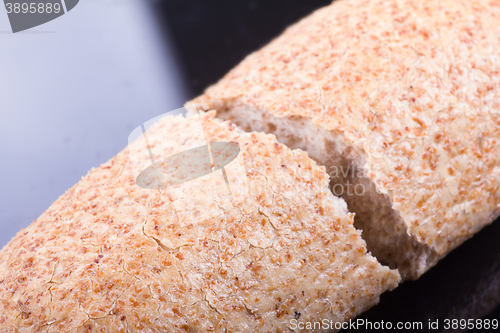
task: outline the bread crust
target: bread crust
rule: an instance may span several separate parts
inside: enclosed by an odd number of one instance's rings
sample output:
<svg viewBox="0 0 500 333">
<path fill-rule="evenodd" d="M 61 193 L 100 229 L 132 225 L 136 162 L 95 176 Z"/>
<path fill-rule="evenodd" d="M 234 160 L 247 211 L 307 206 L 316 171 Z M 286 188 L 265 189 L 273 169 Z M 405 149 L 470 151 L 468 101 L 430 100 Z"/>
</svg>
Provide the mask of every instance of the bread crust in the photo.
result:
<svg viewBox="0 0 500 333">
<path fill-rule="evenodd" d="M 27 228 L 20 231 L 0 252 L 0 332 L 146 332 L 155 331 L 274 332 L 287 331 L 291 319 L 345 321 L 377 303 L 380 293 L 396 286 L 400 279 L 397 272 L 381 265 L 368 253 L 359 232 L 353 226 L 353 218 L 342 199 L 334 197 L 327 189 L 328 175 L 302 151 L 293 151 L 278 143 L 273 136 L 260 133 L 244 134 L 230 123 L 213 119 L 214 112 L 201 116 L 208 141 L 238 142 L 246 172 L 246 186 L 236 186 L 241 180 L 230 163 L 226 168 L 231 188 L 229 195 L 221 175 L 216 172 L 170 191 L 148 190 L 136 186 L 127 149 L 86 176 L 57 200 L 53 205 Z M 148 131 L 148 141 L 155 150 L 169 155 L 173 149 L 205 142 L 205 137 L 194 136 L 188 129 L 196 120 L 179 116 L 166 118 Z M 130 154 L 143 148 L 136 143 L 129 146 Z M 166 132 L 176 140 L 164 140 Z"/>
<path fill-rule="evenodd" d="M 500 55 L 500 1 L 454 0 L 434 1 L 391 0 L 338 0 L 289 28 L 284 33 L 262 49 L 250 55 L 203 95 L 188 104 L 193 107 L 222 109 L 228 105 L 242 105 L 257 109 L 274 117 L 300 117 L 311 120 L 317 127 L 336 133 L 362 155 L 365 174 L 375 184 L 377 192 L 389 197 L 392 207 L 403 220 L 409 235 L 432 250 L 438 258 L 443 256 L 496 218 L 500 211 Z M 434 261 L 415 274 L 419 277 Z"/>
</svg>

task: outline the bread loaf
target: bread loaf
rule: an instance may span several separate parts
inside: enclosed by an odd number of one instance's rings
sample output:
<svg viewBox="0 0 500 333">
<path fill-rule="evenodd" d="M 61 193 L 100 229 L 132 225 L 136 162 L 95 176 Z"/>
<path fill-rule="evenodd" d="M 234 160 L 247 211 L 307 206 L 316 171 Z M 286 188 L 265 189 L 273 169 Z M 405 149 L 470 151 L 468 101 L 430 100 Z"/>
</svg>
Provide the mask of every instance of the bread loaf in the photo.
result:
<svg viewBox="0 0 500 333">
<path fill-rule="evenodd" d="M 499 215 L 500 199 L 500 2 L 496 0 L 344 0 L 319 10 L 291 27 L 264 48 L 250 55 L 203 95 L 188 104 L 191 109 L 216 109 L 218 117 L 231 120 L 246 130 L 274 133 L 279 141 L 291 148 L 303 149 L 330 173 L 332 191 L 346 200 L 350 210 L 356 213 L 355 226 L 362 229 L 368 248 L 381 262 L 399 270 L 404 278 L 417 278 L 445 255 Z"/>
<path fill-rule="evenodd" d="M 375 304 L 383 291 L 394 288 L 400 280 L 398 272 L 381 265 L 368 253 L 344 201 L 330 194 L 326 170 L 310 159 L 305 152 L 289 149 L 276 141 L 273 135 L 243 133 L 230 123 L 214 119 L 212 111 L 201 118 L 205 134 L 194 134 L 195 118 L 167 117 L 148 131 L 148 140 L 156 158 L 208 141 L 237 142 L 241 150 L 237 158 L 226 167 L 229 189 L 221 174 L 221 170 L 183 184 L 162 190 L 142 188 L 136 185 L 133 170 L 139 164 L 148 165 L 149 157 L 132 161 L 129 156 L 140 154 L 142 148 L 138 140 L 108 162 L 93 170 L 62 196 L 29 227 L 20 231 L 0 252 L 0 332 L 287 332 L 291 320 L 309 321 L 330 320 L 342 323 Z M 237 164 L 244 166 L 245 174 L 238 173 Z"/>
</svg>

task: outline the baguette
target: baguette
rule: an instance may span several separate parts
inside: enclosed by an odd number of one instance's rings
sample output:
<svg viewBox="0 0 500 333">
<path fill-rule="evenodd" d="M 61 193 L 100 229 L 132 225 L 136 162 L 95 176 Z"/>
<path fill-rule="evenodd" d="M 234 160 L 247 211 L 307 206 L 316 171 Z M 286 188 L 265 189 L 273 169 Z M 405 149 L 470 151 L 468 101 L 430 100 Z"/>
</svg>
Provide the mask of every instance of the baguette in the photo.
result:
<svg viewBox="0 0 500 333">
<path fill-rule="evenodd" d="M 404 279 L 416 279 L 449 252 L 499 216 L 500 208 L 500 23 L 500 2 L 496 0 L 423 0 L 347 0 L 335 2 L 295 24 L 264 48 L 250 55 L 201 96 L 186 104 L 189 109 L 217 109 L 218 117 L 230 120 L 246 130 L 274 133 L 279 141 L 291 148 L 303 149 L 330 173 L 332 192 L 345 198 L 350 211 L 356 212 L 355 227 L 362 229 L 368 248 L 382 263 L 398 269 Z"/>
<path fill-rule="evenodd" d="M 226 166 L 229 190 L 219 170 L 189 182 L 163 190 L 140 188 L 135 182 L 134 169 L 148 165 L 149 157 L 132 161 L 130 157 L 141 153 L 139 139 L 108 162 L 95 169 L 58 199 L 53 205 L 27 228 L 20 231 L 0 252 L 0 332 L 286 332 L 291 320 L 310 321 L 331 320 L 338 323 L 344 322 L 377 303 L 381 293 L 396 286 L 400 280 L 399 273 L 382 265 L 366 251 L 366 245 L 353 225 L 353 214 L 348 212 L 346 203 L 328 190 L 328 174 L 302 151 L 289 149 L 276 141 L 275 136 L 258 133 L 244 133 L 230 123 L 214 119 L 214 111 L 201 116 L 206 136 L 194 134 L 195 118 L 167 117 L 148 131 L 148 140 L 157 158 L 208 141 L 237 142 L 241 150 L 238 158 Z M 238 162 L 246 167 L 243 177 L 235 166 Z"/>
</svg>

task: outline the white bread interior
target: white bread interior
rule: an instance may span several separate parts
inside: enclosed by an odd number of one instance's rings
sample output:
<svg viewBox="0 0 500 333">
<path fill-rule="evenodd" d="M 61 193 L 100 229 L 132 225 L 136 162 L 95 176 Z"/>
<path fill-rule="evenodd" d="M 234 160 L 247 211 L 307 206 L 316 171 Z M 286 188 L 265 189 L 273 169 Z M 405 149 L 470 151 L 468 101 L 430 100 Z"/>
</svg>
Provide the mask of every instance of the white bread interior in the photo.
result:
<svg viewBox="0 0 500 333">
<path fill-rule="evenodd" d="M 355 219 L 354 226 L 362 231 L 362 237 L 366 241 L 368 250 L 383 264 L 399 271 L 403 279 L 415 279 L 436 263 L 439 259 L 434 250 L 426 245 L 418 242 L 415 238 L 408 234 L 406 227 L 399 215 L 393 208 L 387 195 L 378 192 L 369 177 L 358 177 L 363 174 L 364 160 L 364 152 L 356 149 L 348 143 L 339 132 L 329 131 L 313 124 L 311 120 L 301 116 L 277 117 L 249 105 L 228 102 L 210 106 L 216 109 L 218 118 L 231 121 L 247 132 L 261 132 L 274 134 L 279 142 L 292 149 L 302 149 L 320 165 L 324 165 L 330 177 L 330 190 L 339 183 L 344 190 L 341 196 L 346 202 L 350 211 L 355 213 Z M 362 195 L 358 195 L 353 191 L 347 193 L 348 184 L 352 184 L 351 188 L 361 184 L 364 190 Z"/>
</svg>

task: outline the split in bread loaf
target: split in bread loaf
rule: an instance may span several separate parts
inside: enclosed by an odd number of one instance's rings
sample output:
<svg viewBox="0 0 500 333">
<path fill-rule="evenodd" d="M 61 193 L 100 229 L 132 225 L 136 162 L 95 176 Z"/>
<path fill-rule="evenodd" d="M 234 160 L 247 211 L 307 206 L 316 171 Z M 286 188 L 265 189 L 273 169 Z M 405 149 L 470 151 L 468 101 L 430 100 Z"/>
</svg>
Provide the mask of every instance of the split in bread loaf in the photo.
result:
<svg viewBox="0 0 500 333">
<path fill-rule="evenodd" d="M 309 321 L 330 320 L 342 323 L 377 303 L 380 293 L 396 286 L 400 279 L 398 272 L 382 265 L 368 253 L 344 201 L 332 195 L 328 188 L 328 176 L 323 167 L 319 166 L 302 151 L 289 149 L 276 141 L 274 136 L 261 133 L 244 133 L 230 123 L 214 119 L 213 112 L 201 116 L 206 136 L 195 134 L 196 118 L 167 117 L 146 132 L 155 160 L 192 146 L 201 146 L 208 141 L 237 142 L 241 150 L 237 158 L 225 167 L 229 188 L 221 175 L 221 170 L 188 182 L 161 190 L 144 189 L 136 185 L 133 171 L 137 164 L 149 165 L 149 157 L 130 161 L 130 156 L 139 156 L 143 148 L 138 140 L 108 162 L 93 170 L 61 197 L 29 227 L 20 231 L 0 252 L 0 332 L 148 332 L 153 331 L 170 332 L 203 331 L 224 332 L 287 332 L 291 320 Z"/>
<path fill-rule="evenodd" d="M 399 270 L 404 279 L 417 278 L 453 249 L 497 217 L 500 211 L 500 4 L 496 1 L 458 0 L 431 1 L 393 0 L 339 0 L 295 24 L 264 48 L 250 55 L 204 94 L 186 105 L 192 109 L 216 109 L 218 117 L 231 120 L 246 130 L 274 133 L 279 141 L 291 148 L 303 149 L 330 173 L 332 191 L 344 197 L 350 210 L 356 213 L 355 226 L 362 229 L 368 248 L 381 262 Z M 358 184 L 358 193 L 351 191 Z"/>
</svg>

